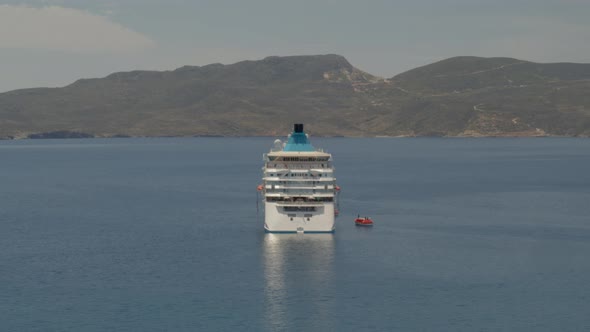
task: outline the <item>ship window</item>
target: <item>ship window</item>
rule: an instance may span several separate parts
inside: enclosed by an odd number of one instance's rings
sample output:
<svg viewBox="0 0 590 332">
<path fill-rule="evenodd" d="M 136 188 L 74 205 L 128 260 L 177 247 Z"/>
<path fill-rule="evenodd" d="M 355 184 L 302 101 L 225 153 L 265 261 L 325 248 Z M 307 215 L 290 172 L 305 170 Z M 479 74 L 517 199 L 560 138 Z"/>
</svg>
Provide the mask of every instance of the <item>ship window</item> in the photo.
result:
<svg viewBox="0 0 590 332">
<path fill-rule="evenodd" d="M 315 207 L 305 206 L 297 207 L 299 206 L 285 206 L 284 209 L 285 212 L 311 212 L 316 211 L 316 208 Z M 306 214 L 303 216 L 307 217 L 311 217 L 313 215 L 311 214 Z M 295 216 L 295 214 L 288 214 L 288 216 Z"/>
</svg>

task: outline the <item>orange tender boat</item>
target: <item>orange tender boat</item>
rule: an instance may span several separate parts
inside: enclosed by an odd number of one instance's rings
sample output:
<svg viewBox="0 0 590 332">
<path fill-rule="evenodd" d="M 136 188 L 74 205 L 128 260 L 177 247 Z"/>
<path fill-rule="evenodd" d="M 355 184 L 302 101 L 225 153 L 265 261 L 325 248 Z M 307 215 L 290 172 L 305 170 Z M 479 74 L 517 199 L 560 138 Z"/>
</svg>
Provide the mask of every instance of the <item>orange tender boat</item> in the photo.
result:
<svg viewBox="0 0 590 332">
<path fill-rule="evenodd" d="M 371 218 L 365 217 L 357 217 L 355 221 L 355 225 L 360 226 L 373 226 L 373 222 Z"/>
</svg>

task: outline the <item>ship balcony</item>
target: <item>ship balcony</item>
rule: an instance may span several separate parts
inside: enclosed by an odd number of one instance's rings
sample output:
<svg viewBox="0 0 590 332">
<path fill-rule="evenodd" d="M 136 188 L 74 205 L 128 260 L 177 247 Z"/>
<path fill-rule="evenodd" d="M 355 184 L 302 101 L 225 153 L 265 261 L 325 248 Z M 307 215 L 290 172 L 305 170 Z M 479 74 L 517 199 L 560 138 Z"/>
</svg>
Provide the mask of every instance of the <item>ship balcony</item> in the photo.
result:
<svg viewBox="0 0 590 332">
<path fill-rule="evenodd" d="M 303 201 L 280 201 L 278 202 L 273 202 L 278 206 L 284 207 L 299 206 L 308 206 L 319 207 L 325 205 L 325 202 L 321 202 Z"/>
<path fill-rule="evenodd" d="M 302 186 L 280 185 L 274 185 L 274 189 L 272 185 L 268 185 L 268 184 L 264 187 L 268 190 L 304 190 L 308 191 L 313 190 L 333 190 L 335 189 L 334 185 L 327 185 L 307 186 Z"/>
<path fill-rule="evenodd" d="M 285 170 L 307 170 L 311 169 L 320 170 L 333 169 L 331 163 L 327 163 L 319 164 L 321 163 L 307 164 L 298 164 L 288 163 L 290 164 L 282 163 L 266 163 L 264 168 L 268 169 Z"/>
<path fill-rule="evenodd" d="M 270 174 L 284 174 L 282 175 L 296 174 L 292 176 L 313 176 L 318 177 L 329 176 L 333 174 L 333 170 L 327 169 L 322 170 L 318 169 L 295 170 L 289 170 L 285 169 L 283 170 L 277 169 L 279 170 L 271 169 L 263 169 L 263 173 L 267 175 Z"/>
<path fill-rule="evenodd" d="M 306 197 L 299 196 L 295 197 L 267 197 L 266 202 L 280 205 L 285 206 L 296 206 L 306 204 L 304 205 L 317 206 L 321 206 L 327 203 L 335 202 L 334 201 L 333 197 Z"/>
<path fill-rule="evenodd" d="M 293 181 L 300 182 L 304 181 L 305 182 L 333 182 L 337 179 L 333 177 L 296 177 L 298 178 L 292 177 L 279 177 L 273 176 L 271 177 L 263 177 L 262 179 L 265 181 L 273 182 L 280 181 L 285 182 L 289 182 Z"/>
<path fill-rule="evenodd" d="M 267 164 L 262 168 L 271 171 L 275 171 L 275 172 L 295 170 L 312 170 L 318 172 L 322 172 L 327 170 L 329 171 L 335 169 L 330 165 L 326 164 L 314 165 L 297 165 L 277 164 Z"/>
<path fill-rule="evenodd" d="M 266 198 L 267 197 L 284 198 L 297 197 L 308 197 L 309 199 L 322 198 L 330 197 L 334 197 L 334 193 L 332 192 L 317 193 L 301 192 L 284 192 L 268 191 L 264 194 Z"/>
</svg>

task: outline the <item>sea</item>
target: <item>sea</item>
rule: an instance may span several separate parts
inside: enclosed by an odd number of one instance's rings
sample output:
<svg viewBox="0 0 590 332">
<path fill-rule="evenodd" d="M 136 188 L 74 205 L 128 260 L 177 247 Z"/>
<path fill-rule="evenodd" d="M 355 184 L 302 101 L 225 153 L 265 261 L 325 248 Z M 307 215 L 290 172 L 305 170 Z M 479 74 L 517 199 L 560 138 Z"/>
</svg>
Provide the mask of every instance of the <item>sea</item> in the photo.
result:
<svg viewBox="0 0 590 332">
<path fill-rule="evenodd" d="M 335 234 L 265 234 L 256 188 L 261 181 L 262 154 L 269 150 L 275 138 L 139 138 L 0 141 L 0 331 L 590 331 L 590 139 L 562 138 L 312 138 L 312 143 L 333 154 L 338 183 L 342 188 Z M 356 215 L 371 217 L 376 224 L 371 228 L 354 226 Z"/>
</svg>

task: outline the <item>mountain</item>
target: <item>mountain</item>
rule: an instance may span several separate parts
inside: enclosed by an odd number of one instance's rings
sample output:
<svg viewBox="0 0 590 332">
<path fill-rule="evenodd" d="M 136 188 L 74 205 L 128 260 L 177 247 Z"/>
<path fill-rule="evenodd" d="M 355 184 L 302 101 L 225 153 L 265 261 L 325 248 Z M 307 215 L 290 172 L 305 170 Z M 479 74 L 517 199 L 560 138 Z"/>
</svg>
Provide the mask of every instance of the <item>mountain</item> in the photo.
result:
<svg viewBox="0 0 590 332">
<path fill-rule="evenodd" d="M 427 127 L 446 135 L 501 135 L 532 136 L 543 135 L 586 136 L 590 135 L 590 64 L 557 63 L 549 64 L 542 64 L 506 58 L 455 57 L 400 74 L 391 79 L 392 87 L 401 89 L 421 101 L 405 107 L 405 113 L 430 115 L 425 119 Z M 437 125 L 432 119 L 437 119 L 443 123 Z M 423 134 L 423 129 L 416 133 Z M 437 116 L 432 116 L 438 110 Z"/>
<path fill-rule="evenodd" d="M 188 136 L 211 135 L 236 136 L 283 135 L 289 131 L 292 123 L 303 121 L 314 135 L 383 136 L 536 136 L 543 135 L 590 136 L 590 64 L 540 64 L 507 58 L 456 57 L 411 70 L 389 79 L 381 79 L 353 67 L 344 57 L 336 55 L 269 57 L 259 61 L 244 61 L 229 65 L 185 66 L 172 71 L 137 71 L 117 73 L 98 79 L 84 79 L 62 88 L 45 88 L 17 90 L 0 94 L 0 137 L 11 138 L 146 136 Z"/>
</svg>

